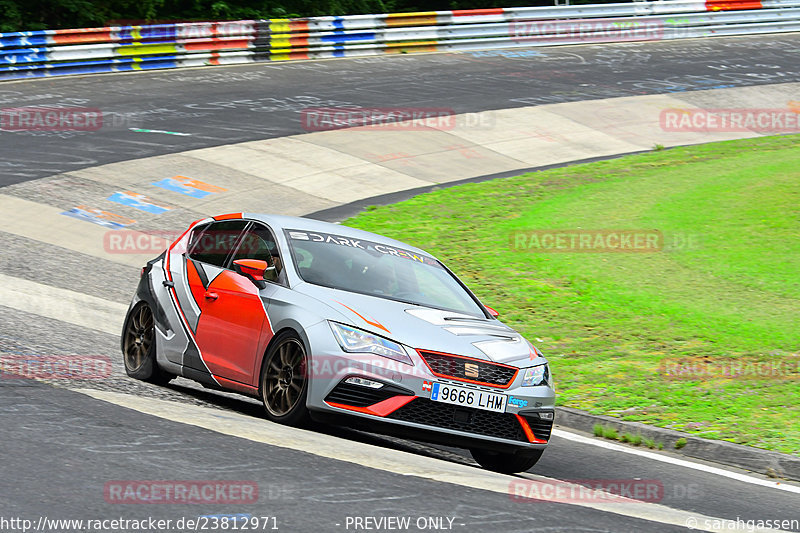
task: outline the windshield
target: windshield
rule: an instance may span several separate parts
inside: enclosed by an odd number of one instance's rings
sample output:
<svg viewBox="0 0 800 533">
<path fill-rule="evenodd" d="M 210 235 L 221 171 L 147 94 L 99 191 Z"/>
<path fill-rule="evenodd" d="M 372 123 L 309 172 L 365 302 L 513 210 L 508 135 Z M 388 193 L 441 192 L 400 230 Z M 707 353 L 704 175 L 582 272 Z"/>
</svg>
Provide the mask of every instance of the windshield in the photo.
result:
<svg viewBox="0 0 800 533">
<path fill-rule="evenodd" d="M 318 285 L 424 306 L 454 311 L 484 317 L 484 313 L 472 297 L 453 276 L 436 260 L 429 256 L 379 243 L 324 233 L 298 230 L 285 230 L 299 276 L 305 281 Z"/>
</svg>

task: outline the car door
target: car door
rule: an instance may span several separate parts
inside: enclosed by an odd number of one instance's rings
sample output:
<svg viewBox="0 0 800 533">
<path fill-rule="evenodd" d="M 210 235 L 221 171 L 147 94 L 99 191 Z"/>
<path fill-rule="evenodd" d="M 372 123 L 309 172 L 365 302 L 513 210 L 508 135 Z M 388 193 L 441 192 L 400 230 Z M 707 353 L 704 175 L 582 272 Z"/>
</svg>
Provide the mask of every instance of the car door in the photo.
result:
<svg viewBox="0 0 800 533">
<path fill-rule="evenodd" d="M 198 379 L 203 375 L 210 377 L 215 374 L 208 365 L 196 339 L 204 295 L 209 284 L 224 268 L 225 263 L 248 224 L 245 220 L 227 220 L 204 222 L 194 226 L 183 236 L 170 247 L 165 267 L 168 271 L 169 281 L 165 282 L 165 286 L 170 287 L 174 302 L 186 328 L 187 342 L 183 347 L 166 353 L 168 359 L 182 365 L 187 376 L 193 376 Z"/>
<path fill-rule="evenodd" d="M 210 369 L 215 376 L 254 387 L 258 386 L 258 371 L 255 366 L 273 334 L 263 299 L 272 291 L 269 286 L 260 291 L 251 279 L 239 274 L 232 269 L 233 262 L 239 259 L 253 259 L 266 261 L 270 265 L 275 265 L 273 254 L 277 254 L 276 241 L 267 227 L 257 223 L 251 223 L 225 261 L 222 268 L 204 285 L 202 298 L 199 302 L 201 313 L 198 323 L 196 339 L 201 352 Z"/>
</svg>

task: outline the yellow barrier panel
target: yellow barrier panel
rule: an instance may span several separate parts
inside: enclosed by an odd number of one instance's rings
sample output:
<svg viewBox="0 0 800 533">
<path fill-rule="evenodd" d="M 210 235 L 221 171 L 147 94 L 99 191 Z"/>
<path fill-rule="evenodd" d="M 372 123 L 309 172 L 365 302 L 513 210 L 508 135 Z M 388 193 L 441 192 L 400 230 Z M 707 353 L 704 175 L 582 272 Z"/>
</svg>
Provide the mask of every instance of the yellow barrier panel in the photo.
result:
<svg viewBox="0 0 800 533">
<path fill-rule="evenodd" d="M 290 33 L 290 19 L 269 19 L 270 21 L 269 28 L 271 33 Z"/>
<path fill-rule="evenodd" d="M 406 26 L 437 25 L 437 14 L 434 10 L 429 12 L 419 12 L 395 14 L 387 14 L 385 24 L 389 27 Z"/>
<path fill-rule="evenodd" d="M 116 54 L 122 56 L 137 56 L 146 55 L 165 54 L 176 53 L 178 50 L 176 45 L 172 44 L 152 44 L 134 43 L 130 45 L 121 46 L 116 49 Z"/>
</svg>

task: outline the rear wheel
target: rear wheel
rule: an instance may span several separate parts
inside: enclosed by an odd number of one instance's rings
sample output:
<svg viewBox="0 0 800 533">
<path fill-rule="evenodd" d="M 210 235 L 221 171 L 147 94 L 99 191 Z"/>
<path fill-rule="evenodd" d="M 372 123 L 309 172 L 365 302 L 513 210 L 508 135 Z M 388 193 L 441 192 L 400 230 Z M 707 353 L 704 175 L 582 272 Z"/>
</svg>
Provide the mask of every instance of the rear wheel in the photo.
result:
<svg viewBox="0 0 800 533">
<path fill-rule="evenodd" d="M 533 450 L 515 453 L 507 453 L 476 449 L 471 449 L 470 452 L 474 459 L 485 469 L 501 473 L 510 474 L 527 471 L 535 465 L 542 455 L 544 450 Z"/>
<path fill-rule="evenodd" d="M 155 329 L 152 310 L 146 302 L 139 302 L 127 316 L 123 336 L 123 359 L 126 372 L 130 377 L 158 384 L 165 384 L 175 377 L 162 371 L 156 362 Z"/>
<path fill-rule="evenodd" d="M 294 332 L 288 331 L 281 334 L 275 339 L 266 355 L 261 377 L 259 391 L 262 398 L 268 419 L 275 422 L 295 426 L 302 425 L 310 421 L 306 403 L 308 391 L 308 357 L 303 343 Z"/>
</svg>

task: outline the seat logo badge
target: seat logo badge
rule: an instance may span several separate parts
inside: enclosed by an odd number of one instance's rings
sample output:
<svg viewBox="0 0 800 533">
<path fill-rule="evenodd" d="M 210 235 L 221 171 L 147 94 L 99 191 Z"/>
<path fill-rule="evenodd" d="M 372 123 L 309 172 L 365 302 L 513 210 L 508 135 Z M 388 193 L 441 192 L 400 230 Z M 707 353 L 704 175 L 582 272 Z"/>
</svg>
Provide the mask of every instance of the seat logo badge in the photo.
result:
<svg viewBox="0 0 800 533">
<path fill-rule="evenodd" d="M 464 366 L 465 376 L 468 378 L 479 378 L 479 365 L 471 363 L 465 363 Z"/>
</svg>

